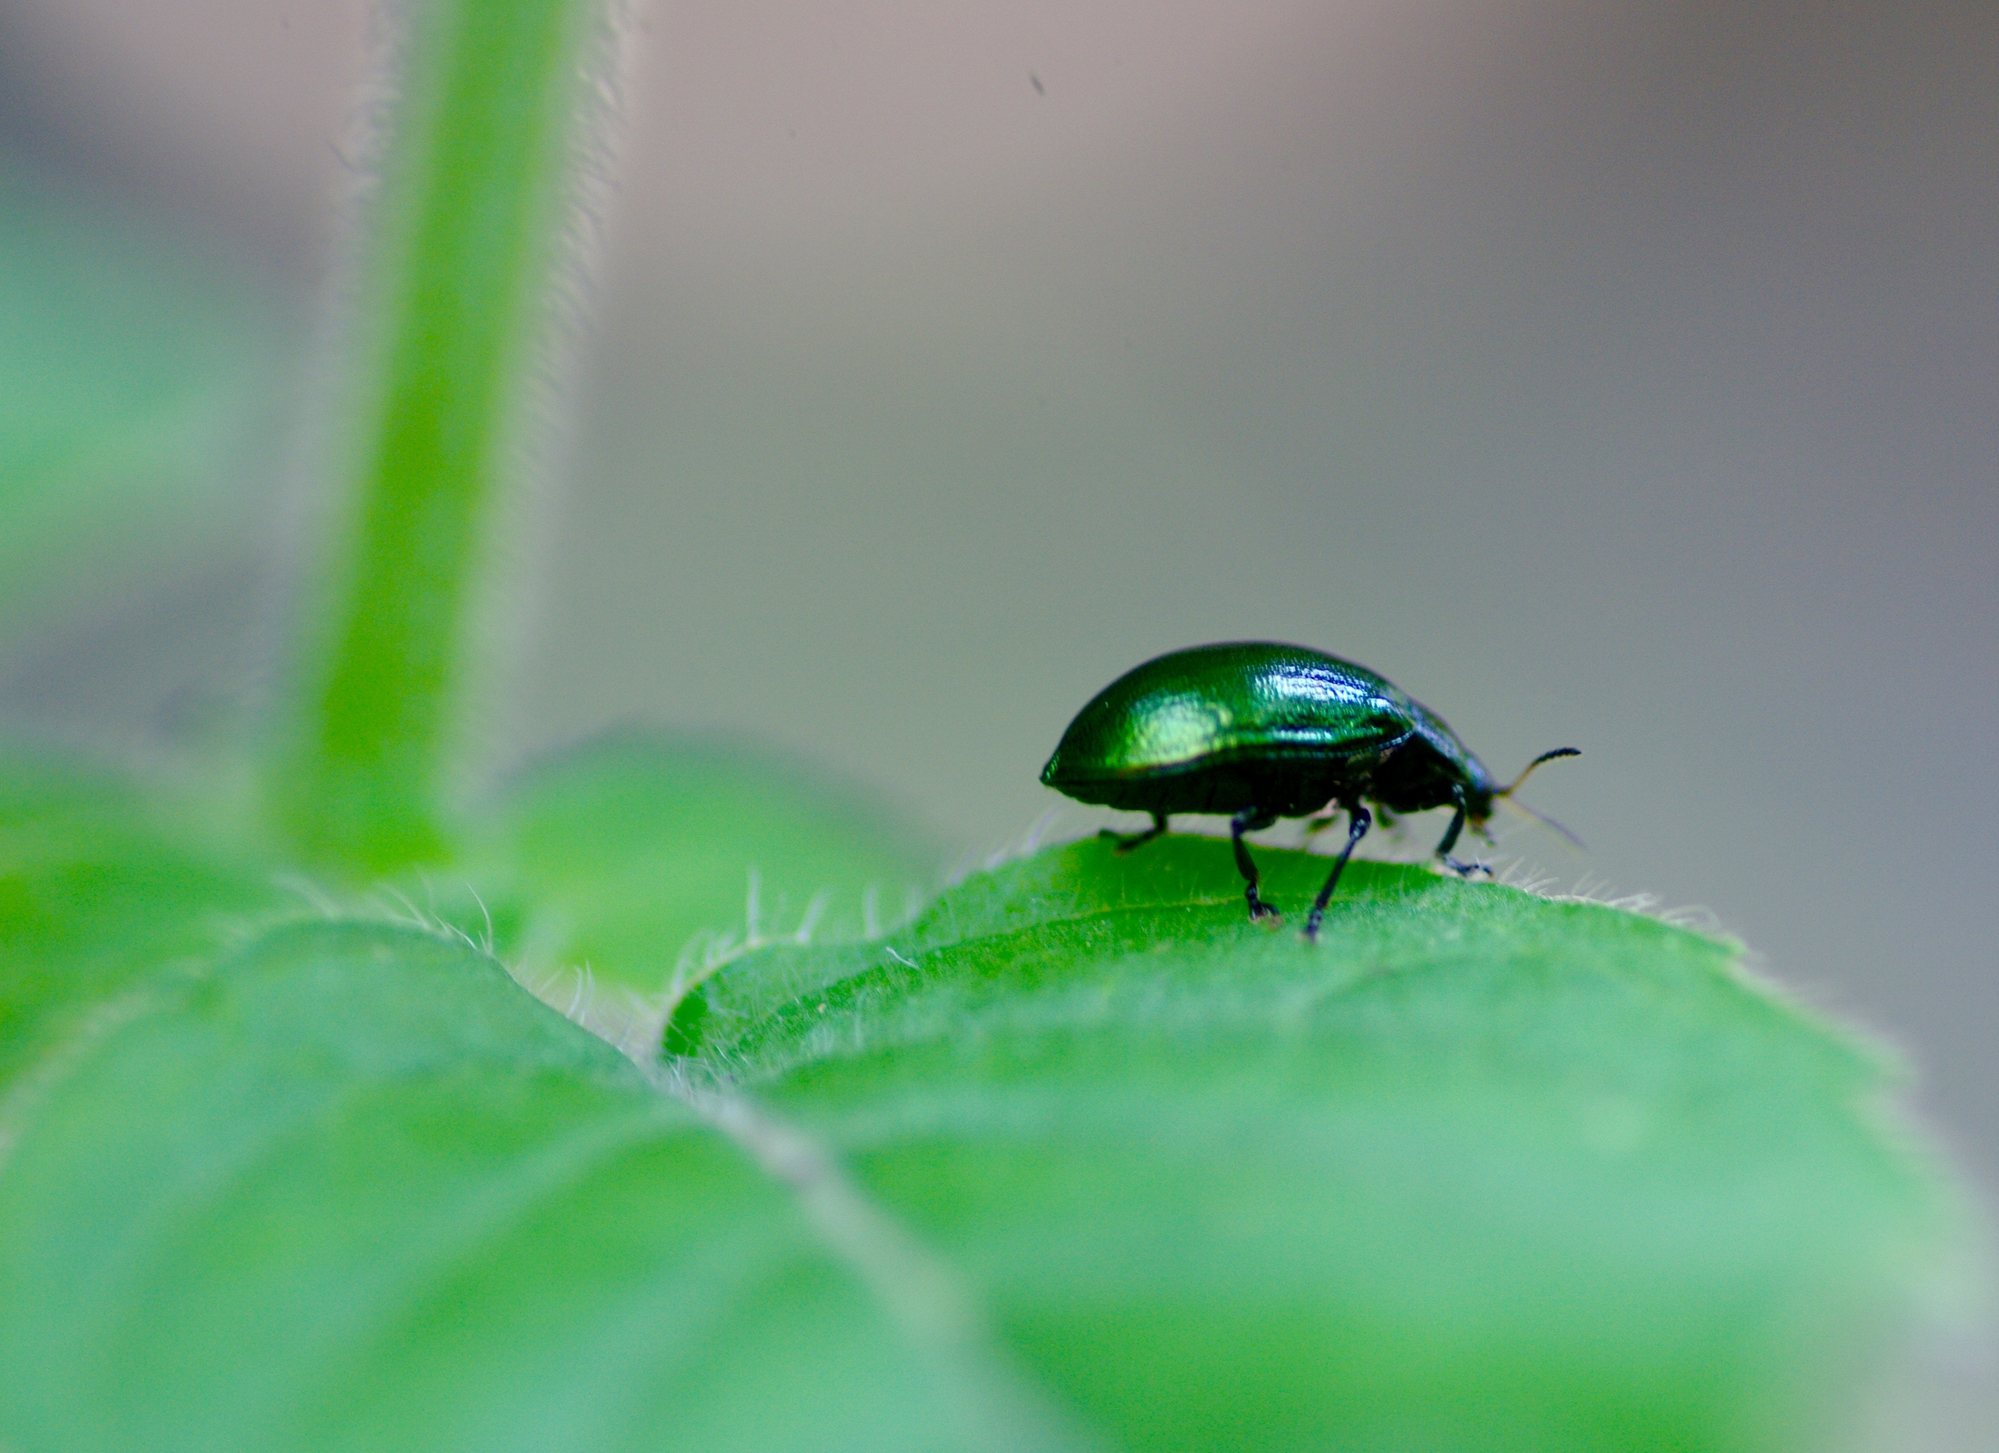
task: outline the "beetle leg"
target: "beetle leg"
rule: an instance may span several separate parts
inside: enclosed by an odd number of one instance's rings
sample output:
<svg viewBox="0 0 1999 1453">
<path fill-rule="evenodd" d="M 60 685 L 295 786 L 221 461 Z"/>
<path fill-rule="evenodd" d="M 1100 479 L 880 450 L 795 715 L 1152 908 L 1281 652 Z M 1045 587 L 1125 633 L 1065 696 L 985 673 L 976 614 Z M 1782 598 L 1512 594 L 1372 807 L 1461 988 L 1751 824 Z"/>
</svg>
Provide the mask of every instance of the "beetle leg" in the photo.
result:
<svg viewBox="0 0 1999 1453">
<path fill-rule="evenodd" d="M 1491 877 L 1491 869 L 1483 863 L 1464 863 L 1450 856 L 1451 850 L 1455 845 L 1466 823 L 1467 809 L 1462 790 L 1456 792 L 1456 809 L 1451 823 L 1434 854 L 1450 869 L 1463 877 L 1468 877 L 1475 872 L 1483 872 Z"/>
<path fill-rule="evenodd" d="M 1101 829 L 1099 836 L 1111 840 L 1114 844 L 1114 852 L 1120 855 L 1128 854 L 1167 831 L 1167 814 L 1153 812 L 1153 826 L 1149 829 L 1132 835 L 1122 835 L 1109 828 Z"/>
<path fill-rule="evenodd" d="M 1252 920 L 1278 916 L 1276 910 L 1261 901 L 1258 892 L 1259 875 L 1243 841 L 1243 833 L 1269 827 L 1276 821 L 1275 816 L 1251 806 L 1234 815 L 1231 820 L 1232 845 L 1238 870 L 1246 882 L 1245 894 Z"/>
<path fill-rule="evenodd" d="M 1369 829 L 1372 819 L 1368 809 L 1357 802 L 1346 804 L 1350 819 L 1348 841 L 1338 856 L 1326 881 L 1313 903 L 1302 934 L 1308 942 L 1315 942 L 1326 910 L 1344 868 L 1358 843 Z"/>
</svg>

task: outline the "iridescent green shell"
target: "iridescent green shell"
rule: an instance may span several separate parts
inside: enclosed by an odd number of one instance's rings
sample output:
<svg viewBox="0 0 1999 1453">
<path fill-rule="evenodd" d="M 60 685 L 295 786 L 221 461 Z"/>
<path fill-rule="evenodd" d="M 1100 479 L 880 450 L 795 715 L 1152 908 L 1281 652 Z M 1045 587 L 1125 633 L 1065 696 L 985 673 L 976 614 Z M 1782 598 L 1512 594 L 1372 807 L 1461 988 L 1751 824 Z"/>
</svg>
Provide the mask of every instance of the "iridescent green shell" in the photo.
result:
<svg viewBox="0 0 1999 1453">
<path fill-rule="evenodd" d="M 1080 800 L 1132 810 L 1163 812 L 1232 812 L 1253 806 L 1283 817 L 1315 812 L 1342 793 L 1407 799 L 1387 804 L 1409 811 L 1444 802 L 1451 783 L 1490 793 L 1486 771 L 1440 720 L 1373 671 L 1316 650 L 1273 643 L 1218 644 L 1174 652 L 1141 665 L 1106 687 L 1076 715 L 1042 774 L 1042 782 Z M 1392 792 L 1376 792 L 1377 773 Z"/>
</svg>

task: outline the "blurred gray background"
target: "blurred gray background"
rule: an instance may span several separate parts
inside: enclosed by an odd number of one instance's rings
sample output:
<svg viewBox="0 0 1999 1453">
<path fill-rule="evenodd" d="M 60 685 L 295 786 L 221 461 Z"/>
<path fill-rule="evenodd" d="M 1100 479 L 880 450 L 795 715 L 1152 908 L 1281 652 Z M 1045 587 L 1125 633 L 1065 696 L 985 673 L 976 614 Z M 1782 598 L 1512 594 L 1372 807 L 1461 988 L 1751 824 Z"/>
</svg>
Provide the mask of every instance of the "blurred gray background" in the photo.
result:
<svg viewBox="0 0 1999 1453">
<path fill-rule="evenodd" d="M 1098 686 L 1154 652 L 1220 638 L 1296 639 L 1370 664 L 1440 711 L 1501 775 L 1548 746 L 1583 746 L 1526 794 L 1590 845 L 1511 825 L 1499 850 L 1565 886 L 1707 908 L 1788 986 L 1899 1044 L 1917 1066 L 1916 1103 L 1988 1189 L 1999 1184 L 1999 842 L 1999 6 L 1781 3 L 877 3 L 738 0 L 631 11 L 628 127 L 565 479 L 530 542 L 540 599 L 511 683 L 480 723 L 491 763 L 632 718 L 749 728 L 881 787 L 975 863 L 1059 804 L 1034 778 L 1066 720 Z M 282 345 L 269 418 L 304 384 L 300 326 L 327 274 L 367 15 L 360 0 L 10 0 L 0 11 L 0 146 L 41 173 L 200 239 L 266 292 Z M 0 665 L 0 706 L 19 723 L 111 735 L 168 729 L 241 692 L 258 643 L 277 447 L 266 416 L 243 427 L 241 503 L 174 571 L 130 572 Z M 1044 831 L 1086 832 L 1102 819 L 1073 807 Z"/>
</svg>

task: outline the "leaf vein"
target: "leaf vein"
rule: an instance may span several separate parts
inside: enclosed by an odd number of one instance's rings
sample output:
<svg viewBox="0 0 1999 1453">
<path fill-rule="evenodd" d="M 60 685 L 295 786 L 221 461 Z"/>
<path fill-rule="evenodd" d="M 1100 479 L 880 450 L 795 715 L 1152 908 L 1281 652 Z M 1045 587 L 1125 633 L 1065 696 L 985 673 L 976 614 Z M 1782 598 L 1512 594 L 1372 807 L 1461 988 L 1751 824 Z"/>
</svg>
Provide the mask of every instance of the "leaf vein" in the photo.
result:
<svg viewBox="0 0 1999 1453">
<path fill-rule="evenodd" d="M 826 1149 L 800 1129 L 770 1116 L 743 1096 L 694 1084 L 669 1066 L 647 1066 L 648 1076 L 661 1091 L 687 1105 L 746 1154 L 765 1174 L 791 1191 L 804 1217 L 827 1248 L 846 1265 L 904 1335 L 912 1350 L 927 1364 L 966 1448 L 1080 1453 L 1092 1445 L 998 1347 L 976 1299 L 944 1261 L 912 1235 L 889 1211 L 871 1202 Z"/>
</svg>

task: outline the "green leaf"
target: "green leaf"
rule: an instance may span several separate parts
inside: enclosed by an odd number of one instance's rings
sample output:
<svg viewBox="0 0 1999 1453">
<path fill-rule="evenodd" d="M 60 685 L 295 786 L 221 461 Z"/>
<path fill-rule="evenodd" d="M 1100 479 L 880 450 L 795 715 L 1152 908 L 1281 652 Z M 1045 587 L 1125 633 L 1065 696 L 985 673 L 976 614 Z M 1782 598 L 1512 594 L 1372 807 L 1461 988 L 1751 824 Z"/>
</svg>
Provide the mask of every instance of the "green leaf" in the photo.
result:
<svg viewBox="0 0 1999 1453">
<path fill-rule="evenodd" d="M 1743 977 L 1732 947 L 1645 918 L 1386 865 L 1356 865 L 1316 948 L 1291 931 L 1325 860 L 1264 851 L 1268 892 L 1295 920 L 1276 931 L 1247 923 L 1225 843 L 1170 837 L 1127 859 L 1077 843 L 969 880 L 879 943 L 767 946 L 707 981 L 698 1057 L 637 1068 L 534 1002 L 462 939 L 359 923 L 288 926 L 188 968 L 65 1061 L 0 1168 L 0 1429 L 21 1448 L 397 1447 L 500 1449 L 1038 1447 L 1781 1448 L 1837 1430 L 1958 1229 L 1928 1162 L 1886 1126 L 1879 1062 Z"/>
<path fill-rule="evenodd" d="M 119 998 L 160 972 L 206 956 L 287 901 L 269 885 L 268 873 L 185 830 L 202 812 L 151 801 L 120 778 L 65 763 L 0 758 L 0 1140 L 7 1134 L 8 1085 L 31 1066 L 59 1060 L 61 1047 L 100 1020 L 116 1019 Z"/>
<path fill-rule="evenodd" d="M 26 617 L 86 599 L 114 579 L 126 581 L 139 561 L 157 569 L 206 536 L 229 531 L 231 505 L 241 511 L 240 456 L 258 411 L 268 405 L 276 330 L 267 301 L 235 270 L 165 238 L 156 219 L 123 214 L 36 182 L 17 165 L 0 156 L 0 372 L 0 631 L 18 631 Z"/>
<path fill-rule="evenodd" d="M 861 1208 L 773 1177 L 690 1104 L 663 1095 L 606 1046 L 541 1007 L 464 943 L 368 924 L 311 924 L 276 930 L 101 1036 L 53 1089 L 0 1175 L 0 1428 L 21 1449 L 376 1448 L 570 1450 L 662 1447 L 772 1449 L 1054 1446 L 1033 1395 L 1013 1379 L 1003 1358 L 964 1335 L 925 1278 L 929 1267 Z"/>
<path fill-rule="evenodd" d="M 597 980 L 655 994 L 744 943 L 782 936 L 824 943 L 872 935 L 906 918 L 934 885 L 941 854 L 873 797 L 791 756 L 718 735 L 630 731 L 593 741 L 522 774 L 469 829 L 460 871 L 484 899 L 501 954 L 531 976 L 586 969 Z M 450 899 L 450 885 L 438 881 L 458 923 L 476 937 L 485 929 L 476 907 Z"/>
<path fill-rule="evenodd" d="M 1733 946 L 1620 911 L 1443 879 L 1423 868 L 1354 864 L 1319 945 L 1248 922 L 1226 843 L 1171 837 L 1125 859 L 1095 841 L 1052 851 L 963 885 L 899 935 L 829 954 L 775 948 L 732 964 L 705 987 L 704 1063 L 843 1158 L 864 1187 L 969 1276 L 1043 1382 L 1119 1446 L 1598 1448 L 1790 1447 L 1842 1425 L 1861 1371 L 1893 1341 L 1954 1234 L 1934 1172 L 1884 1121 L 1882 1064 L 1744 977 Z M 1324 858 L 1260 851 L 1268 895 L 1296 915 L 1323 877 Z"/>
</svg>

